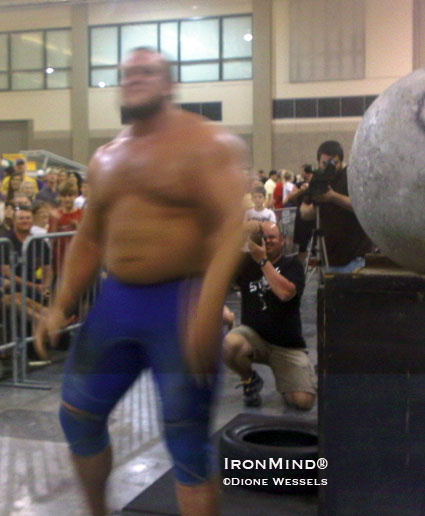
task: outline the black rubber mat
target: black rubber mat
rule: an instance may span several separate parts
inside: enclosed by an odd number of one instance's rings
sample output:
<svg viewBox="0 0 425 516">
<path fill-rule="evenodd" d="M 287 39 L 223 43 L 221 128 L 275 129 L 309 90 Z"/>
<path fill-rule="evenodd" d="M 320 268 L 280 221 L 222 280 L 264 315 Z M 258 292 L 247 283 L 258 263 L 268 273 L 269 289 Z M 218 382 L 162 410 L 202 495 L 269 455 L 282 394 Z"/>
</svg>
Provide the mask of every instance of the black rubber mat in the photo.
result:
<svg viewBox="0 0 425 516">
<path fill-rule="evenodd" d="M 318 510 L 318 496 L 300 496 L 271 494 L 239 488 L 223 487 L 221 499 L 221 516 L 234 516 L 240 514 L 244 516 L 317 516 Z M 171 469 L 125 507 L 122 512 L 123 516 L 179 516 L 174 490 L 174 479 Z M 213 441 L 218 439 L 219 432 L 213 436 Z M 237 416 L 234 420 L 242 416 Z"/>
</svg>

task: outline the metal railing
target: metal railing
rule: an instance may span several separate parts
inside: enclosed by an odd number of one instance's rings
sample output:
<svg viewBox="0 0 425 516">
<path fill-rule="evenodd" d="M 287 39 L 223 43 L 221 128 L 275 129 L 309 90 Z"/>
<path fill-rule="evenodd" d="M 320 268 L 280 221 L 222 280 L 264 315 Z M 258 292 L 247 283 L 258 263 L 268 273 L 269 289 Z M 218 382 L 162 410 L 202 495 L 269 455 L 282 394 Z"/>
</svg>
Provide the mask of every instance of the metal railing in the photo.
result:
<svg viewBox="0 0 425 516">
<path fill-rule="evenodd" d="M 2 382 L 0 386 L 8 386 L 45 389 L 51 387 L 47 384 L 28 379 L 29 348 L 34 341 L 37 323 L 52 303 L 51 292 L 60 285 L 63 260 L 68 246 L 75 231 L 29 236 L 22 245 L 22 253 L 18 255 L 10 239 L 0 239 L 0 304 L 1 315 L 0 328 L 0 356 L 3 362 L 10 359 L 12 366 L 12 381 Z M 69 323 L 62 331 L 61 335 L 72 332 L 80 326 L 88 310 L 96 298 L 100 285 L 100 274 L 97 280 L 81 297 Z"/>
<path fill-rule="evenodd" d="M 18 353 L 17 348 L 17 324 L 15 281 L 6 277 L 7 276 L 2 273 L 8 269 L 14 272 L 15 268 L 15 256 L 12 243 L 8 238 L 0 238 L 0 305 L 1 316 L 0 325 L 0 358 L 3 359 L 7 354 L 11 354 L 12 358 L 12 372 L 13 382 L 17 382 L 18 378 L 17 357 Z"/>
</svg>

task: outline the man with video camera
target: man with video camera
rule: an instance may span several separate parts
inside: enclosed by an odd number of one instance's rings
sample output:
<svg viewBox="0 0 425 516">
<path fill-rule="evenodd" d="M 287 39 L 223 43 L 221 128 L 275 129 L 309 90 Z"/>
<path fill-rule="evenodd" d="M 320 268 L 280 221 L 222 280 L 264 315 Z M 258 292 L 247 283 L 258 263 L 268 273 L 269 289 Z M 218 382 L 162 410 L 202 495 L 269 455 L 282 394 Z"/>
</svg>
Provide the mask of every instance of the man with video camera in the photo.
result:
<svg viewBox="0 0 425 516">
<path fill-rule="evenodd" d="M 301 217 L 305 220 L 314 220 L 319 216 L 321 234 L 323 235 L 329 263 L 328 272 L 349 273 L 360 267 L 364 266 L 364 254 L 371 251 L 372 244 L 360 225 L 352 207 L 348 192 L 347 179 L 347 168 L 343 163 L 343 149 L 339 142 L 330 140 L 322 143 L 319 147 L 317 153 L 318 169 L 313 172 L 313 176 L 308 187 L 305 192 L 304 200 L 300 207 Z"/>
</svg>

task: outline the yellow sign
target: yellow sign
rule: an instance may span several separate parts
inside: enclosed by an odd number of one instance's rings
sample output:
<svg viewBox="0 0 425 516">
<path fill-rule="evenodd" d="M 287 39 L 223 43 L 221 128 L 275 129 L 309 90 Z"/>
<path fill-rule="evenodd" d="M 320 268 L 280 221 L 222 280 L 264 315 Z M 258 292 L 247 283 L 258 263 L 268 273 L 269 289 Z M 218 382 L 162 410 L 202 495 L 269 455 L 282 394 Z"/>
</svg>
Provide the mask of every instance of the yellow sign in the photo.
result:
<svg viewBox="0 0 425 516">
<path fill-rule="evenodd" d="M 2 159 L 6 159 L 14 163 L 16 159 L 23 158 L 21 159 L 26 159 L 25 155 L 16 153 L 17 154 L 7 153 L 3 153 L 2 157 L 4 158 Z"/>
<path fill-rule="evenodd" d="M 26 158 L 24 154 L 14 153 L 16 154 L 10 153 L 3 153 L 1 158 L 8 160 L 14 164 L 15 161 L 20 158 L 26 160 Z M 37 169 L 37 165 L 36 162 L 32 161 L 28 161 L 27 164 L 27 171 L 34 171 L 34 173 Z"/>
</svg>

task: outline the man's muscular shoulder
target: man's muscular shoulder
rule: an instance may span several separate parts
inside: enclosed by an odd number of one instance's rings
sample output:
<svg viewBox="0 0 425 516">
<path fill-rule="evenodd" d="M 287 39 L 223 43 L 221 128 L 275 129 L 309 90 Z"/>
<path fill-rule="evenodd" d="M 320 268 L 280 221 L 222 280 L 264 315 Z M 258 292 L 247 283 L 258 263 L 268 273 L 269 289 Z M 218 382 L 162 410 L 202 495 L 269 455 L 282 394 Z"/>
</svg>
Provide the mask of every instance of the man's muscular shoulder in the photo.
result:
<svg viewBox="0 0 425 516">
<path fill-rule="evenodd" d="M 230 133 L 211 123 L 206 119 L 200 116 L 189 113 L 185 114 L 184 118 L 189 131 L 192 132 L 192 136 L 199 144 L 199 150 L 206 152 L 234 152 L 245 153 L 245 146 L 242 140 L 234 134 Z"/>
</svg>

